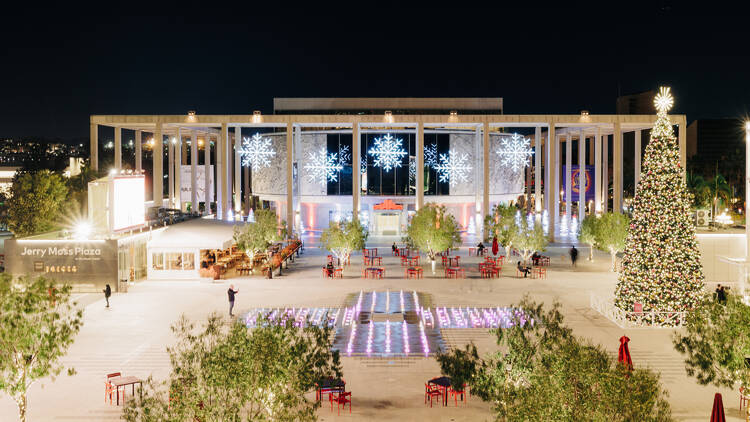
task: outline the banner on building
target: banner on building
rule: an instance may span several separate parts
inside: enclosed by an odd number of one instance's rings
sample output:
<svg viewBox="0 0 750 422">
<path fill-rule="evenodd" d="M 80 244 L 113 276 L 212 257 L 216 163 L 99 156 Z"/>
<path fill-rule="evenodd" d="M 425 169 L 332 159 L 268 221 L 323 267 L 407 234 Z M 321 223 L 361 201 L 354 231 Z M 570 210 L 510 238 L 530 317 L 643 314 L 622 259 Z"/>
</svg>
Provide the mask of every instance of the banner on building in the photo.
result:
<svg viewBox="0 0 750 422">
<path fill-rule="evenodd" d="M 572 201 L 580 201 L 580 178 L 581 176 L 585 177 L 585 201 L 587 202 L 595 200 L 594 166 L 584 166 L 584 171 L 581 172 L 578 165 L 572 165 L 570 174 L 571 180 Z M 564 192 L 562 201 L 567 201 L 568 193 L 565 189 L 567 180 L 567 166 L 563 165 L 562 167 L 563 176 L 560 191 Z"/>
<path fill-rule="evenodd" d="M 180 198 L 182 202 L 189 202 L 192 200 L 191 193 L 192 184 L 191 183 L 191 165 L 181 165 L 180 184 L 181 184 L 180 193 Z M 199 165 L 196 169 L 196 184 L 197 198 L 198 202 L 205 202 L 205 165 Z M 213 198 L 214 174 L 213 165 L 209 165 L 209 198 Z"/>
</svg>

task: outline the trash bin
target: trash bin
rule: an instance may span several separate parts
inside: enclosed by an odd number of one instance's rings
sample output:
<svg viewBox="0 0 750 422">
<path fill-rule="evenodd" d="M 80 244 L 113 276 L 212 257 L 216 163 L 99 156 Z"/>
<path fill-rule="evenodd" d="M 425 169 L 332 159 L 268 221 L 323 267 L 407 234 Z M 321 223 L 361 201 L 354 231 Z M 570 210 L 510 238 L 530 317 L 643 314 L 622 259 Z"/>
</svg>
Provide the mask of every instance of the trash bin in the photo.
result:
<svg viewBox="0 0 750 422">
<path fill-rule="evenodd" d="M 128 289 L 128 280 L 126 279 L 121 279 L 120 281 L 119 279 L 118 285 L 117 292 L 122 293 L 127 293 Z"/>
</svg>

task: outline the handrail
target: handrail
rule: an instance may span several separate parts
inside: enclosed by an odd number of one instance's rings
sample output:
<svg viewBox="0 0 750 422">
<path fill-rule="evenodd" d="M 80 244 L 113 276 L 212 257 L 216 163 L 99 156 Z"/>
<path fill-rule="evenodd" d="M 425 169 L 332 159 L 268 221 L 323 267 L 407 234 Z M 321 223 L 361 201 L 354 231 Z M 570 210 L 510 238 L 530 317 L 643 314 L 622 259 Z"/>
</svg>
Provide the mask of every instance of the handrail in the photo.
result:
<svg viewBox="0 0 750 422">
<path fill-rule="evenodd" d="M 683 311 L 657 311 L 635 312 L 628 312 L 624 311 L 615 305 L 612 298 L 603 298 L 591 292 L 590 297 L 590 307 L 601 314 L 621 328 L 674 328 L 684 326 L 686 321 L 687 312 Z"/>
</svg>

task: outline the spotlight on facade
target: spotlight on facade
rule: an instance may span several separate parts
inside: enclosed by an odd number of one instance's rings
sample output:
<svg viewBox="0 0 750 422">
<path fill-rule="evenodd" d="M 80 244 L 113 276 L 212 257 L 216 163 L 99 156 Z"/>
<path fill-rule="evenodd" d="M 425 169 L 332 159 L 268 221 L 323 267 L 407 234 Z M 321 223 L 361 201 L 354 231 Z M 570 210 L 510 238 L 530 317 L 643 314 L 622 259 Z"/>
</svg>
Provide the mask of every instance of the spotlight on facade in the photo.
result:
<svg viewBox="0 0 750 422">
<path fill-rule="evenodd" d="M 262 121 L 262 116 L 261 111 L 255 110 L 257 111 L 253 111 L 253 115 L 252 120 L 253 123 L 261 123 Z"/>
<path fill-rule="evenodd" d="M 455 118 L 456 116 L 457 118 L 458 112 L 455 110 L 451 110 L 450 112 L 450 116 Z"/>
<path fill-rule="evenodd" d="M 175 145 L 176 145 L 177 141 L 177 140 L 174 136 L 171 140 L 172 144 Z"/>
<path fill-rule="evenodd" d="M 82 240 L 89 239 L 93 231 L 92 225 L 86 221 L 79 221 L 75 226 L 73 232 L 73 236 L 75 239 Z"/>
<path fill-rule="evenodd" d="M 187 120 L 191 122 L 197 121 L 196 120 L 196 113 L 194 110 L 190 110 L 187 114 Z"/>
<path fill-rule="evenodd" d="M 588 110 L 582 110 L 581 113 L 581 117 L 588 118 L 590 114 Z"/>
<path fill-rule="evenodd" d="M 111 170 L 110 168 L 109 175 L 112 176 L 113 176 L 117 174 L 117 170 L 113 168 Z"/>
<path fill-rule="evenodd" d="M 750 120 L 748 120 L 747 122 L 746 120 L 745 126 L 746 130 L 750 131 Z"/>
<path fill-rule="evenodd" d="M 393 116 L 392 111 L 388 110 L 386 110 L 384 114 L 385 121 L 389 123 L 392 123 L 393 121 Z"/>
</svg>

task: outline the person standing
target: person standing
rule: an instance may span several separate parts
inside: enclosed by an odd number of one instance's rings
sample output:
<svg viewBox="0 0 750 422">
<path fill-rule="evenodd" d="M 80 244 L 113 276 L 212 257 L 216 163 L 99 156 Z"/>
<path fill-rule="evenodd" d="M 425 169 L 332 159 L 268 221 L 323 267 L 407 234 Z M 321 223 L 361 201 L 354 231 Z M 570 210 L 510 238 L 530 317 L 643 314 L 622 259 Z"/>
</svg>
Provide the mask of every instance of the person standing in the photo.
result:
<svg viewBox="0 0 750 422">
<path fill-rule="evenodd" d="M 239 289 L 235 290 L 234 285 L 230 285 L 230 286 L 227 292 L 228 293 L 229 307 L 229 314 L 231 318 L 234 314 L 232 313 L 235 301 L 235 296 L 239 291 Z"/>
<path fill-rule="evenodd" d="M 569 253 L 570 253 L 570 256 L 573 268 L 574 267 L 576 267 L 576 263 L 578 255 L 578 250 L 574 247 L 576 246 L 572 246 Z"/>
<path fill-rule="evenodd" d="M 106 304 L 106 308 L 108 308 L 110 307 L 109 303 L 109 299 L 112 293 L 111 288 L 109 284 L 106 284 L 105 289 L 103 289 L 103 292 L 105 296 Z"/>
</svg>

